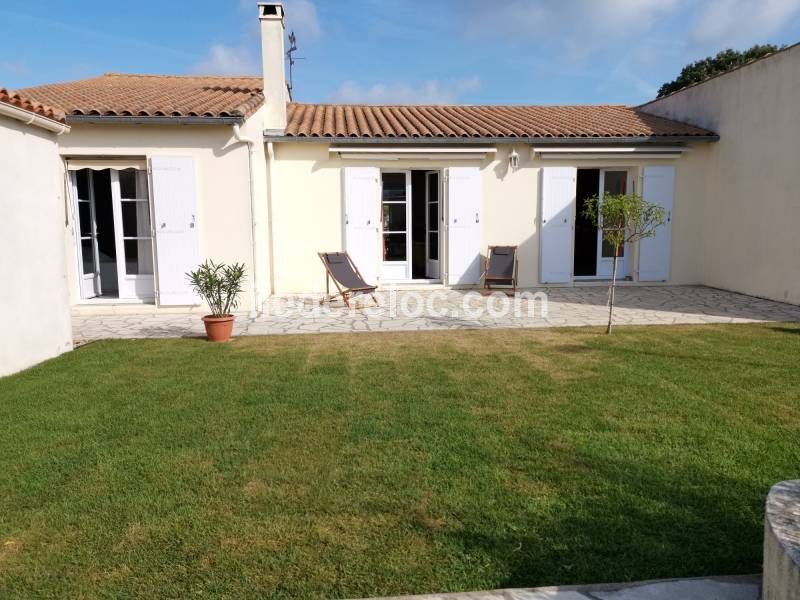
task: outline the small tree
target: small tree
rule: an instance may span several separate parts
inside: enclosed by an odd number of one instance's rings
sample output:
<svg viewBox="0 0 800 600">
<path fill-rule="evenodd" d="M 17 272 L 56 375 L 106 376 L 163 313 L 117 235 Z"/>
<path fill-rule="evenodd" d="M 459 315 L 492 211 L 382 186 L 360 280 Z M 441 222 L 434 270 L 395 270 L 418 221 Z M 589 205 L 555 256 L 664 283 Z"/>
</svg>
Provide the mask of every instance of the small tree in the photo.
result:
<svg viewBox="0 0 800 600">
<path fill-rule="evenodd" d="M 606 334 L 610 334 L 612 326 L 618 258 L 625 244 L 629 244 L 654 235 L 657 227 L 665 223 L 667 217 L 663 207 L 646 201 L 639 194 L 606 194 L 601 200 L 595 196 L 586 202 L 583 212 L 584 216 L 591 220 L 601 231 L 603 238 L 613 249 L 612 278 L 609 286 L 608 303 L 609 310 Z"/>
<path fill-rule="evenodd" d="M 207 260 L 194 271 L 187 273 L 186 276 L 196 293 L 206 300 L 210 308 L 213 317 L 223 317 L 230 316 L 231 310 L 238 306 L 238 298 L 243 288 L 242 284 L 245 276 L 245 268 L 243 264 L 237 263 L 229 265 L 222 263 L 215 263 L 211 260 Z"/>
</svg>

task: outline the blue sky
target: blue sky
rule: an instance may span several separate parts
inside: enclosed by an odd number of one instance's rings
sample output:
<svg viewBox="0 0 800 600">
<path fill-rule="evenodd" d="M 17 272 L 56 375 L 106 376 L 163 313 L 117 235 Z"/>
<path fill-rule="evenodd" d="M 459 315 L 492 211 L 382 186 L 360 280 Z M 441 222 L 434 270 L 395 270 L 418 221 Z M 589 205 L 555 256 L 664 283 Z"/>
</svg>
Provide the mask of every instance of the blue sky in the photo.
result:
<svg viewBox="0 0 800 600">
<path fill-rule="evenodd" d="M 791 44 L 800 41 L 800 0 L 286 0 L 287 27 L 297 33 L 302 59 L 295 69 L 295 100 L 313 102 L 548 104 L 603 103 L 637 103 L 652 97 L 660 84 L 673 78 L 684 64 L 727 47 L 744 48 L 755 43 Z M 139 0 L 135 1 L 41 0 L 34 3 L 13 3 L 13 9 L 0 8 L 0 86 L 11 88 L 86 77 L 106 72 L 260 74 L 259 35 L 255 0 Z"/>
</svg>

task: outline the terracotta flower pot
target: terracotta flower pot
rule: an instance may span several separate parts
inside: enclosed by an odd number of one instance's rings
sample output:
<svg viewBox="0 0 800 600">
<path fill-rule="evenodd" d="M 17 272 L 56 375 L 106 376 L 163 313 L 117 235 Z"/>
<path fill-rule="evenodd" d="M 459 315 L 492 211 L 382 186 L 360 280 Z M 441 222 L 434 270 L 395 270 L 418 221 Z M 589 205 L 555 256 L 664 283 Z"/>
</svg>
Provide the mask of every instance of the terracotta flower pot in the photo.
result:
<svg viewBox="0 0 800 600">
<path fill-rule="evenodd" d="M 213 342 L 226 342 L 230 340 L 235 319 L 234 315 L 229 315 L 218 317 L 211 315 L 207 315 L 202 318 L 204 323 L 208 341 Z"/>
</svg>

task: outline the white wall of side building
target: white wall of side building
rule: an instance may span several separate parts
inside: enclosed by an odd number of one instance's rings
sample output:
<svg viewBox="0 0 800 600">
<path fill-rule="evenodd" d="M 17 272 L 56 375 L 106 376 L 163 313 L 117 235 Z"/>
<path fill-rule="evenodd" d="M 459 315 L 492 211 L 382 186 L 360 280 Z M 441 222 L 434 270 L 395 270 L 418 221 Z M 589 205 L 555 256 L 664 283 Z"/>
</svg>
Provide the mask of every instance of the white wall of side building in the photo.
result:
<svg viewBox="0 0 800 600">
<path fill-rule="evenodd" d="M 800 44 L 784 51 L 645 105 L 642 109 L 657 115 L 691 123 L 713 130 L 721 136 L 719 142 L 709 145 L 707 159 L 696 165 L 696 193 L 706 196 L 702 235 L 703 284 L 780 301 L 800 304 L 800 169 L 800 117 Z"/>
<path fill-rule="evenodd" d="M 63 183 L 55 133 L 0 115 L 0 177 L 3 187 L 0 197 L 0 276 L 3 289 L 0 295 L 0 313 L 4 316 L 3 335 L 0 345 L 0 376 L 10 374 L 72 349 L 72 337 L 63 236 L 66 213 Z"/>
</svg>

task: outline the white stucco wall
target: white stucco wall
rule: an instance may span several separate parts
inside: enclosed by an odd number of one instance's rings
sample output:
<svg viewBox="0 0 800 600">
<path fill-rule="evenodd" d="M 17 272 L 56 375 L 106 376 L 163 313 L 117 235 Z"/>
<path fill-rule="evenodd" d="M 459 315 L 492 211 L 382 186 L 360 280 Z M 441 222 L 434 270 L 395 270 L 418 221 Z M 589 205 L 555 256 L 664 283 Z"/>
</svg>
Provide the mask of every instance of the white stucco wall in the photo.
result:
<svg viewBox="0 0 800 600">
<path fill-rule="evenodd" d="M 343 249 L 343 217 L 342 168 L 353 166 L 375 166 L 387 169 L 437 169 L 461 165 L 479 166 L 481 170 L 481 216 L 480 245 L 484 253 L 489 245 L 513 244 L 519 246 L 520 287 L 532 287 L 539 284 L 539 241 L 538 226 L 540 167 L 564 164 L 587 168 L 614 167 L 633 167 L 637 182 L 642 167 L 653 164 L 676 165 L 676 180 L 670 284 L 699 284 L 703 276 L 699 258 L 703 197 L 696 191 L 707 144 L 697 144 L 691 152 L 677 160 L 610 160 L 601 164 L 595 160 L 560 162 L 533 158 L 527 146 L 519 145 L 520 167 L 515 172 L 508 169 L 508 155 L 512 146 L 500 145 L 496 156 L 488 155 L 487 160 L 450 162 L 423 160 L 343 160 L 329 153 L 327 143 L 295 142 L 275 142 L 275 158 L 272 164 L 272 192 L 270 197 L 274 237 L 273 244 L 274 293 L 285 294 L 324 291 L 325 275 L 316 252 Z"/>
<path fill-rule="evenodd" d="M 800 303 L 800 187 L 798 183 L 798 158 L 800 154 L 800 45 L 646 105 L 644 109 L 651 113 L 692 123 L 711 129 L 720 134 L 720 141 L 708 147 L 706 160 L 699 166 L 705 173 L 704 177 L 697 176 L 693 185 L 695 192 L 706 196 L 702 241 L 703 282 L 708 285 L 781 301 Z"/>
<path fill-rule="evenodd" d="M 263 114 L 259 111 L 250 117 L 241 128 L 242 135 L 255 140 L 253 161 L 256 202 L 257 242 L 262 259 L 254 271 L 251 244 L 250 189 L 247 145 L 234 142 L 232 126 L 214 125 L 133 125 L 75 124 L 70 132 L 59 138 L 59 153 L 65 157 L 85 156 L 94 158 L 172 156 L 189 156 L 193 158 L 196 178 L 200 254 L 201 260 L 210 259 L 217 261 L 246 263 L 247 273 L 244 292 L 240 299 L 239 310 L 248 311 L 253 307 L 253 287 L 257 283 L 261 301 L 269 294 L 269 263 L 267 258 L 268 236 L 266 194 L 266 166 L 261 124 Z M 64 240 L 68 253 L 68 279 L 72 303 L 81 302 L 77 279 L 77 261 L 75 244 L 70 222 Z"/>
<path fill-rule="evenodd" d="M 20 370 L 73 348 L 63 240 L 65 206 L 55 134 L 34 126 L 28 126 L 19 121 L 0 116 L 0 181 L 2 185 L 0 196 L 0 277 L 4 289 L 0 297 L 0 314 L 4 315 L 3 338 L 0 344 L 0 376 Z"/>
</svg>

